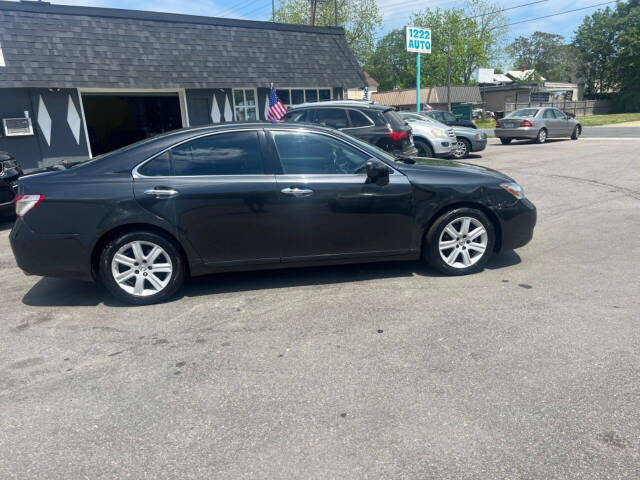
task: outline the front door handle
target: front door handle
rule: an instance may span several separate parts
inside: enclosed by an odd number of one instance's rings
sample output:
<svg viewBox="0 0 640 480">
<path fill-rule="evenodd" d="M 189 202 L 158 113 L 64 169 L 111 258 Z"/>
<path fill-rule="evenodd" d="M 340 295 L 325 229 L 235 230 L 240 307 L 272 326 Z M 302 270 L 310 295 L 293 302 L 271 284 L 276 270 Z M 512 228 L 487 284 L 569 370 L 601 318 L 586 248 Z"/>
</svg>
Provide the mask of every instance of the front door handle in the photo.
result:
<svg viewBox="0 0 640 480">
<path fill-rule="evenodd" d="M 313 190 L 304 188 L 294 187 L 289 187 L 281 190 L 282 193 L 287 195 L 291 195 L 297 197 L 305 197 L 309 196 L 313 194 Z"/>
<path fill-rule="evenodd" d="M 177 196 L 179 192 L 176 189 L 157 187 L 153 187 L 155 188 L 148 189 L 144 191 L 145 195 L 154 196 L 157 198 L 168 198 L 172 197 Z"/>
</svg>

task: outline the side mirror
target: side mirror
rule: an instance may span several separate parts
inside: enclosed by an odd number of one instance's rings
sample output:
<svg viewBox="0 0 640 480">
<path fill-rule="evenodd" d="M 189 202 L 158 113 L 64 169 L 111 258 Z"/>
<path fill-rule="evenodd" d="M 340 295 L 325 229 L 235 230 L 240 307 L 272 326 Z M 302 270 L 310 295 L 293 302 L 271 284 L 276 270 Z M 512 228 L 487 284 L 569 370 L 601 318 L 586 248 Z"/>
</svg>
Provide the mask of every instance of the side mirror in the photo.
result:
<svg viewBox="0 0 640 480">
<path fill-rule="evenodd" d="M 389 167 L 381 161 L 376 159 L 370 159 L 366 165 L 366 172 L 368 177 L 373 181 L 377 183 L 384 179 L 388 179 L 390 172 Z"/>
</svg>

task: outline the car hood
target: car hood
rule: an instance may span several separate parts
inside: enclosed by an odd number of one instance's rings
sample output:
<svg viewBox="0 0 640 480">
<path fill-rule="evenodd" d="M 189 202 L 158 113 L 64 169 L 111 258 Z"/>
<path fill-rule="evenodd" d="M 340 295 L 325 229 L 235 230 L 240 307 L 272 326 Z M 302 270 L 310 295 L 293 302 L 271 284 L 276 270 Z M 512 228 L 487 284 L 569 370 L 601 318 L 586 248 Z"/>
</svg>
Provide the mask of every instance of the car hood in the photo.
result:
<svg viewBox="0 0 640 480">
<path fill-rule="evenodd" d="M 514 182 L 512 178 L 501 172 L 484 167 L 467 163 L 429 158 L 417 157 L 413 157 L 414 164 L 399 162 L 394 166 L 412 180 L 423 181 L 428 181 L 435 176 L 442 177 L 441 176 L 466 178 L 475 177 L 480 183 L 491 183 Z"/>
<path fill-rule="evenodd" d="M 434 129 L 439 130 L 446 135 L 448 130 L 452 127 L 446 126 L 442 127 L 430 124 L 429 122 L 414 120 L 406 120 L 409 124 L 414 132 L 420 132 L 425 131 L 429 132 L 429 131 Z"/>
<path fill-rule="evenodd" d="M 477 129 L 469 127 L 459 126 L 452 126 L 453 129 L 456 134 L 465 135 L 470 135 L 472 136 L 477 134 L 480 133 Z"/>
</svg>

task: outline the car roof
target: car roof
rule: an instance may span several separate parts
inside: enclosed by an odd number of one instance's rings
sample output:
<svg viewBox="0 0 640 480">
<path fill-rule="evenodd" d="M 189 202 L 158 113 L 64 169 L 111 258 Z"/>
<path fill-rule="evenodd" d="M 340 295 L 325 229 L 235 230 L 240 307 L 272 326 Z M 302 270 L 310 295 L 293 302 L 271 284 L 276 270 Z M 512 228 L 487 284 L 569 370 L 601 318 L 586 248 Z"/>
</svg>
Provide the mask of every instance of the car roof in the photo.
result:
<svg viewBox="0 0 640 480">
<path fill-rule="evenodd" d="M 393 109 L 393 107 L 375 102 L 362 100 L 332 100 L 334 101 L 310 102 L 291 106 L 289 110 L 295 110 L 304 108 L 341 107 L 361 108 L 383 110 Z"/>
</svg>

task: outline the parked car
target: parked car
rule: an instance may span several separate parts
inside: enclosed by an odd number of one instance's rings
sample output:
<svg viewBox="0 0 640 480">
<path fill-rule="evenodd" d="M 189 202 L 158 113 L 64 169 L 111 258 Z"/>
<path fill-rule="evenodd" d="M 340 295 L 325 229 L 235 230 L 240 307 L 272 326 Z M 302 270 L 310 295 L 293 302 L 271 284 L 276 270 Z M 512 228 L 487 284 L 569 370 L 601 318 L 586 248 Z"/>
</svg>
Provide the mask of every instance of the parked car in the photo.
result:
<svg viewBox="0 0 640 480">
<path fill-rule="evenodd" d="M 530 139 L 540 143 L 545 143 L 548 138 L 554 138 L 569 137 L 574 140 L 578 139 L 582 131 L 582 124 L 556 108 L 544 107 L 531 107 L 514 111 L 496 122 L 495 134 L 504 145 L 508 144 L 515 139 Z"/>
<path fill-rule="evenodd" d="M 98 279 L 117 299 L 136 304 L 149 304 L 167 299 L 178 290 L 185 277 L 223 271 L 397 260 L 424 259 L 444 274 L 457 275 L 480 271 L 494 251 L 515 249 L 531 241 L 537 211 L 514 180 L 494 170 L 455 162 L 421 158 L 401 159 L 354 137 L 332 129 L 312 125 L 255 123 L 251 124 L 228 124 L 179 130 L 149 139 L 65 169 L 20 178 L 16 203 L 17 220 L 9 236 L 18 266 L 28 274 Z"/>
<path fill-rule="evenodd" d="M 485 150 L 487 143 L 487 136 L 484 132 L 464 127 L 449 127 L 429 117 L 421 115 L 415 112 L 400 112 L 401 116 L 410 123 L 414 133 L 414 142 L 419 149 L 417 141 L 417 135 L 420 123 L 425 123 L 433 128 L 446 128 L 452 133 L 455 138 L 455 145 L 450 155 L 452 158 L 460 159 L 468 157 L 470 152 L 475 152 Z"/>
<path fill-rule="evenodd" d="M 0 151 L 0 216 L 14 213 L 14 199 L 15 195 L 14 190 L 14 183 L 23 173 L 16 159 L 9 153 L 4 151 Z"/>
<path fill-rule="evenodd" d="M 428 111 L 419 112 L 419 114 L 430 117 L 440 122 L 450 126 L 457 126 L 466 127 L 470 128 L 477 129 L 477 127 L 473 121 L 464 119 L 460 119 L 456 117 L 453 113 L 445 110 L 430 110 Z"/>
<path fill-rule="evenodd" d="M 435 122 L 428 122 L 426 117 L 422 117 L 414 113 L 402 112 L 398 113 L 404 120 L 408 122 L 412 129 L 414 143 L 418 151 L 418 156 L 436 158 L 449 158 L 453 155 L 457 141 L 454 132 L 452 128 Z"/>
<path fill-rule="evenodd" d="M 308 103 L 292 107 L 282 120 L 289 122 L 300 122 L 311 123 L 340 130 L 396 155 L 416 155 L 418 152 L 413 142 L 411 128 L 403 121 L 394 108 L 369 101 L 345 100 L 329 101 Z"/>
</svg>

